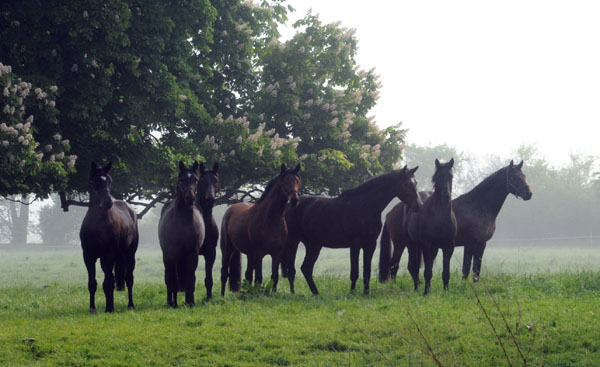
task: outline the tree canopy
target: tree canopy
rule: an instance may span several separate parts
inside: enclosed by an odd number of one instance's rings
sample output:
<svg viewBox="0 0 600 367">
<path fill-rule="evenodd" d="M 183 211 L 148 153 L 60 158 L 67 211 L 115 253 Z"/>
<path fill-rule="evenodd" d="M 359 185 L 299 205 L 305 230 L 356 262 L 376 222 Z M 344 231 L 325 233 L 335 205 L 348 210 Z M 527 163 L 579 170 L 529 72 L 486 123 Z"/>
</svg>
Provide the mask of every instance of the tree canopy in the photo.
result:
<svg viewBox="0 0 600 367">
<path fill-rule="evenodd" d="M 29 2 L 28 7 L 15 0 L 8 0 L 0 11 L 0 62 L 11 67 L 11 84 L 0 78 L 0 85 L 10 93 L 2 95 L 2 106 L 10 106 L 0 116 L 7 129 L 15 129 L 28 116 L 11 113 L 18 105 L 18 98 L 11 88 L 20 77 L 45 96 L 34 93 L 38 109 L 34 120 L 29 122 L 29 144 L 37 145 L 26 159 L 17 156 L 16 145 L 11 140 L 0 148 L 16 157 L 10 174 L 2 172 L 3 181 L 0 191 L 1 196 L 32 193 L 44 197 L 51 192 L 63 191 L 63 198 L 86 199 L 89 166 L 92 161 L 114 161 L 113 195 L 130 201 L 162 201 L 170 196 L 178 160 L 220 161 L 223 192 L 219 203 L 236 201 L 249 196 L 273 175 L 280 164 L 302 161 L 304 186 L 308 192 L 336 194 L 392 167 L 400 158 L 405 132 L 397 125 L 381 131 L 367 114 L 376 103 L 379 86 L 374 71 L 362 71 L 356 63 L 357 41 L 352 31 L 337 24 L 323 24 L 317 16 L 309 14 L 296 24 L 297 34 L 289 40 L 283 40 L 277 30 L 292 9 L 279 0 L 253 1 L 186 0 L 158 1 L 95 0 L 63 2 L 56 0 Z M 41 153 L 45 153 L 34 172 L 30 163 Z M 52 145 L 52 151 L 43 152 L 38 148 Z"/>
</svg>

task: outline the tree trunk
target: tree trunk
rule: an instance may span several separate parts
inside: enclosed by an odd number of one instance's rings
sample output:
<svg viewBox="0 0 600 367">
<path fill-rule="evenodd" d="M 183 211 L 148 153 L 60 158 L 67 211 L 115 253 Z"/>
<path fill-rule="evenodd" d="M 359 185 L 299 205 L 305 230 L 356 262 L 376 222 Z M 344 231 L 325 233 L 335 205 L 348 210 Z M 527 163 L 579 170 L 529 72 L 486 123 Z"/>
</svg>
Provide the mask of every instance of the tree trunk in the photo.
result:
<svg viewBox="0 0 600 367">
<path fill-rule="evenodd" d="M 10 203 L 11 229 L 10 227 L 11 237 L 11 245 L 23 245 L 27 243 L 27 235 L 29 220 L 29 205 L 25 205 L 12 201 Z M 19 210 L 16 208 L 19 207 Z"/>
</svg>

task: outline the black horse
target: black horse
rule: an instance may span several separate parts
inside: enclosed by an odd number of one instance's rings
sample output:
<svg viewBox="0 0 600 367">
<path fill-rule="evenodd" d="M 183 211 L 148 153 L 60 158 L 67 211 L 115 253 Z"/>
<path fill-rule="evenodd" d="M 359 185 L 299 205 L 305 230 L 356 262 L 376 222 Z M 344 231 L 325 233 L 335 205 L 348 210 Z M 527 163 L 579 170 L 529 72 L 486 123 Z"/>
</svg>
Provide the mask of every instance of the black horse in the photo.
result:
<svg viewBox="0 0 600 367">
<path fill-rule="evenodd" d="M 478 282 L 481 266 L 482 257 L 488 240 L 493 236 L 495 229 L 495 221 L 508 195 L 512 194 L 525 200 L 531 199 L 532 193 L 524 175 L 522 171 L 523 161 L 516 166 L 512 160 L 509 165 L 500 169 L 485 179 L 469 192 L 453 200 L 453 208 L 457 223 L 457 235 L 454 246 L 465 246 L 462 271 L 464 280 L 468 277 L 473 260 L 473 280 Z M 380 262 L 380 281 L 385 282 L 390 277 L 395 280 L 397 274 L 399 261 L 408 241 L 402 227 L 404 220 L 404 207 L 401 202 L 388 213 L 381 239 Z M 390 264 L 390 239 L 393 243 L 394 249 Z"/>
<path fill-rule="evenodd" d="M 135 266 L 135 255 L 138 245 L 139 238 L 136 214 L 126 202 L 112 199 L 110 195 L 112 178 L 109 174 L 113 163 L 108 163 L 104 168 L 92 161 L 89 177 L 90 204 L 80 230 L 80 237 L 84 260 L 88 273 L 88 286 L 90 297 L 89 311 L 95 314 L 95 294 L 98 285 L 95 278 L 96 270 L 95 263 L 99 259 L 105 276 L 103 286 L 106 299 L 106 312 L 114 312 L 114 295 L 115 281 L 117 290 L 123 290 L 126 282 L 128 290 L 128 309 L 134 309 L 132 291 L 134 280 L 133 273 Z"/>
<path fill-rule="evenodd" d="M 344 192 L 336 198 L 302 195 L 296 208 L 288 207 L 286 214 L 289 232 L 283 269 L 283 274 L 288 277 L 291 292 L 294 293 L 295 258 L 299 242 L 304 242 L 306 253 L 301 269 L 313 294 L 319 294 L 313 279 L 314 265 L 323 246 L 333 248 L 350 248 L 351 268 L 351 289 L 354 290 L 358 276 L 359 251 L 363 249 L 364 262 L 363 269 L 364 292 L 368 295 L 371 270 L 371 261 L 381 227 L 381 212 L 393 198 L 397 197 L 411 207 L 418 208 L 422 205 L 417 193 L 414 173 L 418 167 L 411 169 L 405 168 L 378 176 L 355 188 Z"/>
<path fill-rule="evenodd" d="M 453 211 L 451 195 L 452 191 L 453 172 L 454 160 L 452 159 L 446 164 L 441 164 L 437 158 L 435 162 L 436 170 L 432 178 L 434 185 L 433 193 L 425 195 L 423 207 L 419 212 L 405 210 L 405 219 L 403 225 L 408 237 L 409 257 L 409 270 L 413 279 L 415 291 L 419 283 L 419 273 L 420 255 L 422 252 L 425 269 L 424 271 L 425 283 L 424 295 L 429 294 L 433 262 L 440 248 L 443 252 L 443 268 L 442 275 L 444 288 L 448 290 L 450 260 L 453 253 L 457 227 L 456 219 Z"/>
<path fill-rule="evenodd" d="M 194 162 L 193 167 L 188 168 L 180 160 L 176 198 L 165 205 L 162 210 L 158 228 L 159 240 L 163 255 L 163 261 L 165 268 L 165 281 L 167 288 L 167 304 L 172 307 L 177 307 L 177 291 L 185 291 L 185 303 L 192 307 L 195 303 L 194 295 L 196 278 L 195 273 L 198 263 L 198 256 L 205 238 L 205 225 L 199 208 L 195 204 L 197 187 L 199 180 L 198 163 Z"/>
<path fill-rule="evenodd" d="M 213 166 L 212 170 L 207 170 L 202 162 L 200 165 L 200 180 L 197 187 L 196 204 L 200 209 L 205 226 L 205 235 L 203 245 L 198 253 L 204 257 L 205 263 L 205 283 L 207 294 L 207 300 L 212 297 L 213 278 L 212 271 L 216 256 L 216 251 L 219 235 L 218 226 L 212 214 L 213 208 L 215 203 L 216 195 L 220 187 L 218 171 L 219 167 L 216 161 Z"/>
</svg>

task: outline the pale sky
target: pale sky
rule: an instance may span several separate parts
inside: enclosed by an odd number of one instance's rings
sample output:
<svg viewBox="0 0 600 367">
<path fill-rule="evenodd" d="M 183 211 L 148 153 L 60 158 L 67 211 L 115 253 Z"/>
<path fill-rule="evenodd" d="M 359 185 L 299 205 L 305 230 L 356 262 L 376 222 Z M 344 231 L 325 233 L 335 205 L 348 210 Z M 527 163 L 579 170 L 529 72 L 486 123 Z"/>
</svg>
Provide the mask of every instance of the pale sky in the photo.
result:
<svg viewBox="0 0 600 367">
<path fill-rule="evenodd" d="M 359 44 L 357 60 L 363 69 L 375 68 L 383 85 L 377 106 L 372 112 L 381 127 L 401 121 L 408 130 L 407 142 L 423 145 L 445 143 L 463 151 L 485 156 L 491 154 L 507 155 L 523 143 L 534 143 L 543 155 L 555 166 L 568 162 L 568 153 L 575 152 L 600 156 L 600 1 L 426 1 L 288 0 L 297 9 L 290 17 L 290 22 L 304 16 L 310 7 L 325 22 L 341 21 L 343 27 L 355 28 Z"/>
</svg>

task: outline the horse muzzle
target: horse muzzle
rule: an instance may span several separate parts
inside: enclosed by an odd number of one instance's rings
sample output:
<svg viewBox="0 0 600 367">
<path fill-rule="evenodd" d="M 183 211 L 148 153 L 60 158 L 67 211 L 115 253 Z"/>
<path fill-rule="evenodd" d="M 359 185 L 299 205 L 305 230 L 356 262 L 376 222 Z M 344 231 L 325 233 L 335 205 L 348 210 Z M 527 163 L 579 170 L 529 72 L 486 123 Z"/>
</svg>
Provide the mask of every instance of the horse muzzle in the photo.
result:
<svg viewBox="0 0 600 367">
<path fill-rule="evenodd" d="M 291 197 L 289 197 L 289 201 L 291 206 L 296 208 L 299 202 L 299 198 L 297 194 L 294 195 L 291 195 Z"/>
<path fill-rule="evenodd" d="M 527 201 L 531 199 L 533 194 L 529 187 L 527 187 L 525 192 L 519 195 L 520 196 L 524 199 L 523 200 Z"/>
</svg>

